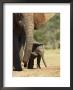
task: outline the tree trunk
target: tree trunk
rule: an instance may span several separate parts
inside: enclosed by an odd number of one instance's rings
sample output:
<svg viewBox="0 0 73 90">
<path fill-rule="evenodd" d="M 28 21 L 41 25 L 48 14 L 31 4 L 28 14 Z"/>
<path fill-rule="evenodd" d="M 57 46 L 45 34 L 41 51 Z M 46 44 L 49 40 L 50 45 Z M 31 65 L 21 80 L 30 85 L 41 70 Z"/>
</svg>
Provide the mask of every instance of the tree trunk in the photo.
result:
<svg viewBox="0 0 73 90">
<path fill-rule="evenodd" d="M 23 13 L 22 16 L 23 14 L 23 18 L 24 28 L 26 36 L 26 43 L 25 48 L 23 62 L 24 60 L 24 65 L 27 66 L 30 55 L 31 51 L 32 51 L 33 39 L 33 33 L 34 27 L 33 14 L 31 13 Z"/>
</svg>

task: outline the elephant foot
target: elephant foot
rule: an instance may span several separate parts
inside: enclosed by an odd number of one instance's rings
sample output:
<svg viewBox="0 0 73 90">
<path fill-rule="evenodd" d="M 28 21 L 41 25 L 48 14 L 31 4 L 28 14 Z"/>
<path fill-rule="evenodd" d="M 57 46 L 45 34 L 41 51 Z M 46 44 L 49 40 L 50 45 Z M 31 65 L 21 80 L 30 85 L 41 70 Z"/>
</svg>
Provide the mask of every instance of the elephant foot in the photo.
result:
<svg viewBox="0 0 73 90">
<path fill-rule="evenodd" d="M 27 69 L 28 68 L 29 69 L 33 69 L 33 65 L 34 66 L 32 63 L 28 63 Z"/>
<path fill-rule="evenodd" d="M 16 69 L 13 71 L 22 71 L 22 69 Z"/>
<path fill-rule="evenodd" d="M 33 69 L 33 67 L 28 67 L 28 69 Z"/>
<path fill-rule="evenodd" d="M 13 71 L 22 71 L 22 68 L 14 68 Z"/>
<path fill-rule="evenodd" d="M 28 68 L 27 66 L 28 69 L 33 69 L 33 64 L 28 64 Z"/>
</svg>

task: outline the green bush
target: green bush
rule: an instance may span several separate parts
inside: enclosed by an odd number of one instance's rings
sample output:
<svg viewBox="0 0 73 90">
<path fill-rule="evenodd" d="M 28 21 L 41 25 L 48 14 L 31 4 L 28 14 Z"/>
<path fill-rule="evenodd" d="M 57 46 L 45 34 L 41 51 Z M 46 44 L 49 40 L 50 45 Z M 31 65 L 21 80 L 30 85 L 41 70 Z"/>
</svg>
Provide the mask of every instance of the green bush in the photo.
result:
<svg viewBox="0 0 73 90">
<path fill-rule="evenodd" d="M 39 42 L 44 44 L 45 46 L 45 48 L 50 48 L 55 49 L 56 48 L 60 48 L 60 42 L 59 44 L 60 40 L 60 14 L 58 13 L 48 21 L 43 25 L 40 26 L 38 30 L 34 30 L 34 39 Z"/>
</svg>

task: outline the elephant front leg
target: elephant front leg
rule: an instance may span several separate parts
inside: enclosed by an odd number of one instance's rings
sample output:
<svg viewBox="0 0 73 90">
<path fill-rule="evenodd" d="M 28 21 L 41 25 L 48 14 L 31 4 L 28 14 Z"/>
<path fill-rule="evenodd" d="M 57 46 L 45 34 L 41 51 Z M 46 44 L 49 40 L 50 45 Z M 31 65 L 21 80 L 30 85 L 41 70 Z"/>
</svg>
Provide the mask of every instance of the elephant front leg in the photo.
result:
<svg viewBox="0 0 73 90">
<path fill-rule="evenodd" d="M 17 36 L 14 34 L 13 37 L 13 65 L 15 69 L 13 70 L 18 71 L 22 71 L 21 62 L 20 63 L 19 53 L 18 40 Z"/>
<path fill-rule="evenodd" d="M 17 61 L 18 57 L 17 56 L 16 60 L 13 61 L 14 71 L 22 71 L 22 68 L 20 63 L 21 63 L 18 59 Z"/>
</svg>

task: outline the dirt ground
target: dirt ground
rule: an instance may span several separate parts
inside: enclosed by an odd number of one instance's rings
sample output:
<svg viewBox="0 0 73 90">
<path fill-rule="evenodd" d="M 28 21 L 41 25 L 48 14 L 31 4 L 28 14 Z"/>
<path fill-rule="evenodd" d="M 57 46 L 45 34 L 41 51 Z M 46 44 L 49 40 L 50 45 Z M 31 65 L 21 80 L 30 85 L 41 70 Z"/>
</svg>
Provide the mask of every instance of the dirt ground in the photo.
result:
<svg viewBox="0 0 73 90">
<path fill-rule="evenodd" d="M 35 59 L 34 69 L 29 69 L 23 68 L 23 70 L 24 71 L 18 71 L 20 72 L 16 71 L 12 71 L 12 76 L 15 77 L 60 77 L 60 50 L 58 49 L 53 50 L 49 49 L 48 50 L 44 50 L 44 57 L 47 64 L 47 68 L 44 67 L 42 60 L 41 61 L 41 69 L 37 69 L 36 66 L 36 61 Z M 22 63 L 22 68 L 23 66 L 23 65 Z"/>
</svg>

